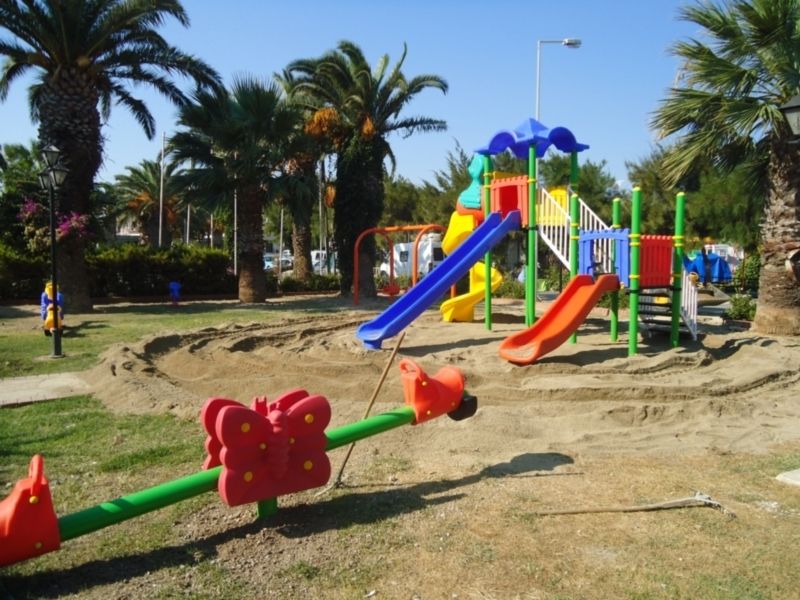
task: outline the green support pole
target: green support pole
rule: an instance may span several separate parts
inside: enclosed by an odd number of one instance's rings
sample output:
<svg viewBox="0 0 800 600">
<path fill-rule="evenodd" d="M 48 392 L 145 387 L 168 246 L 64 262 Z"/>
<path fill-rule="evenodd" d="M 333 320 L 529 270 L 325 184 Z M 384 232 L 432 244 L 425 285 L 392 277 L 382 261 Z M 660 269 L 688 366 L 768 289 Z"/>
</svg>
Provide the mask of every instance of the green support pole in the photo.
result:
<svg viewBox="0 0 800 600">
<path fill-rule="evenodd" d="M 611 311 L 610 334 L 610 338 L 612 342 L 618 341 L 619 315 L 619 291 L 617 290 L 611 293 Z M 615 197 L 612 201 L 612 229 L 616 231 L 621 228 L 621 198 Z M 615 242 L 612 250 L 614 262 L 616 264 L 617 243 Z"/>
<path fill-rule="evenodd" d="M 269 517 L 277 514 L 278 510 L 278 502 L 277 498 L 272 498 L 257 502 L 257 517 L 260 519 Z"/>
<path fill-rule="evenodd" d="M 492 254 L 490 248 L 486 253 L 484 258 L 485 266 L 485 326 L 487 330 L 492 330 L 492 308 L 491 303 L 492 297 L 491 282 Z M 483 155 L 484 199 L 484 213 L 487 219 L 491 211 L 491 192 L 492 170 L 492 161 L 489 155 Z"/>
<path fill-rule="evenodd" d="M 679 343 L 681 312 L 682 290 L 682 279 L 684 247 L 685 192 L 679 192 L 676 197 L 675 232 L 673 240 L 673 278 L 671 338 L 671 347 L 677 347 Z"/>
<path fill-rule="evenodd" d="M 536 204 L 538 184 L 537 177 L 536 144 L 529 146 L 528 165 L 528 219 L 527 242 L 526 274 L 525 283 L 525 324 L 529 327 L 535 322 L 537 278 L 537 255 L 538 229 Z"/>
<path fill-rule="evenodd" d="M 578 194 L 579 173 L 578 156 L 577 152 L 574 151 L 570 153 L 570 180 L 571 194 Z"/>
<path fill-rule="evenodd" d="M 570 278 L 572 280 L 577 276 L 579 268 L 579 221 L 580 217 L 579 208 L 579 203 L 577 194 L 573 193 L 570 197 L 569 201 L 570 217 L 570 237 L 569 246 Z M 573 333 L 568 340 L 572 344 L 577 343 L 577 334 Z"/>
<path fill-rule="evenodd" d="M 58 520 L 61 542 L 66 541 L 176 503 L 215 489 L 222 470 L 219 466 L 118 498 L 75 513 L 62 516 Z M 326 432 L 327 441 L 326 450 L 329 451 L 351 443 L 414 422 L 415 415 L 412 406 L 403 406 L 392 411 L 373 416 Z M 272 515 L 277 508 L 277 499 L 268 499 L 259 503 L 259 516 Z"/>
<path fill-rule="evenodd" d="M 640 279 L 640 239 L 641 217 L 641 189 L 636 185 L 632 191 L 630 247 L 630 284 L 629 307 L 629 325 L 628 356 L 637 355 L 638 347 L 638 323 Z"/>
</svg>

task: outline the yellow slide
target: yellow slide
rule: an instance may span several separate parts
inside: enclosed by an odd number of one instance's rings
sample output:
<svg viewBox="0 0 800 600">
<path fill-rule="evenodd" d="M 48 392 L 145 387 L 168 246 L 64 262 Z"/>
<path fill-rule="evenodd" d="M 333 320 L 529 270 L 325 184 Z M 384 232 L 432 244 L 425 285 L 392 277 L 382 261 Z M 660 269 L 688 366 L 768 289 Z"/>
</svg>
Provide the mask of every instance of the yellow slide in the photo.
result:
<svg viewBox="0 0 800 600">
<path fill-rule="evenodd" d="M 469 292 L 443 302 L 440 308 L 444 321 L 448 322 L 459 321 L 474 321 L 474 306 L 485 298 L 485 268 L 484 263 L 478 262 L 469 270 Z M 451 216 L 450 222 L 442 243 L 443 251 L 449 255 L 470 235 L 475 228 L 475 218 L 471 215 L 462 215 L 454 211 Z M 491 286 L 493 292 L 502 284 L 502 275 L 497 269 L 491 268 Z"/>
<path fill-rule="evenodd" d="M 470 269 L 469 276 L 470 287 L 469 292 L 443 302 L 440 308 L 444 322 L 469 322 L 474 320 L 474 306 L 485 299 L 485 267 L 483 262 L 479 262 Z M 491 286 L 493 292 L 500 286 L 503 280 L 501 273 L 497 269 L 491 268 Z"/>
</svg>

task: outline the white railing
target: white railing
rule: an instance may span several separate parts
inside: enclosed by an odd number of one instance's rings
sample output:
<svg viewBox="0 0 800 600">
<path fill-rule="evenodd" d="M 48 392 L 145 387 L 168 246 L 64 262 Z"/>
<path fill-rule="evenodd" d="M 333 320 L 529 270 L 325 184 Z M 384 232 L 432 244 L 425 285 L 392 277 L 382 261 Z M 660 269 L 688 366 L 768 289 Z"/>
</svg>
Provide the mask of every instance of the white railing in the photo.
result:
<svg viewBox="0 0 800 600">
<path fill-rule="evenodd" d="M 697 322 L 697 312 L 698 302 L 697 289 L 690 278 L 686 270 L 682 268 L 682 286 L 681 309 L 681 316 L 692 336 L 693 340 L 697 340 L 698 325 Z"/>
<path fill-rule="evenodd" d="M 570 219 L 569 212 L 545 189 L 541 187 L 537 211 L 537 217 L 539 234 L 551 250 L 565 267 L 569 269 L 569 233 Z M 614 239 L 595 240 L 594 250 L 597 272 L 608 273 L 613 272 L 613 255 Z M 579 198 L 579 223 L 582 231 L 603 231 L 611 229 L 583 200 Z"/>
<path fill-rule="evenodd" d="M 569 225 L 570 221 L 569 214 L 553 197 L 546 189 L 541 188 L 537 210 L 538 233 L 565 268 L 569 268 Z"/>
</svg>

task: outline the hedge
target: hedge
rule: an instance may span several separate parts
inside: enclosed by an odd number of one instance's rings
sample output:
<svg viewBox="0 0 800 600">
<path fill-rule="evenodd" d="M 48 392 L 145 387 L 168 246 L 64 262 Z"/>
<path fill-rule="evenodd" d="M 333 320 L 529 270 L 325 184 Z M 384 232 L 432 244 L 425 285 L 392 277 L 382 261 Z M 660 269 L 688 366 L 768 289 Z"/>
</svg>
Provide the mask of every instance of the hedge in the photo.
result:
<svg viewBox="0 0 800 600">
<path fill-rule="evenodd" d="M 228 270 L 230 259 L 223 250 L 195 246 L 177 245 L 167 249 L 157 249 L 131 244 L 103 248 L 87 256 L 93 286 L 91 291 L 92 297 L 121 296 L 126 297 L 167 295 L 169 281 L 180 282 L 182 294 L 198 295 L 235 294 L 237 290 L 236 277 Z"/>
<path fill-rule="evenodd" d="M 224 250 L 181 245 L 159 250 L 133 244 L 124 245 L 103 247 L 87 254 L 86 258 L 92 283 L 91 294 L 94 298 L 113 297 L 168 296 L 168 283 L 173 280 L 181 283 L 183 294 L 200 295 L 237 294 L 237 280 L 229 269 L 229 258 Z M 0 300 L 38 299 L 45 282 L 50 279 L 49 260 L 45 258 L 26 256 L 0 243 Z"/>
</svg>

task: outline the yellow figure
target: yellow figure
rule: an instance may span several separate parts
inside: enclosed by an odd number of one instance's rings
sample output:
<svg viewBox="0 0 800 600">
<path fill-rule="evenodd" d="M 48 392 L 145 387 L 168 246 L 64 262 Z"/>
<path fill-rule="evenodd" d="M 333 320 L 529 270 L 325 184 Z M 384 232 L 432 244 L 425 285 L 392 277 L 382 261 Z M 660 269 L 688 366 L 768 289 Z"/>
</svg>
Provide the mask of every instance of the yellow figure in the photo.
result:
<svg viewBox="0 0 800 600">
<path fill-rule="evenodd" d="M 45 289 L 41 296 L 41 317 L 43 321 L 43 328 L 46 335 L 50 335 L 55 328 L 55 320 L 53 312 L 54 308 L 53 299 L 53 289 L 52 282 L 47 282 Z M 63 331 L 64 326 L 63 313 L 64 301 L 62 292 L 56 291 L 56 303 L 59 309 L 58 316 L 58 327 L 59 331 Z"/>
</svg>

